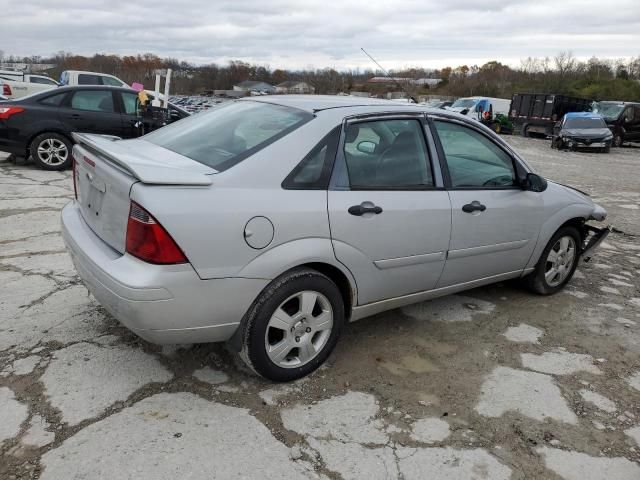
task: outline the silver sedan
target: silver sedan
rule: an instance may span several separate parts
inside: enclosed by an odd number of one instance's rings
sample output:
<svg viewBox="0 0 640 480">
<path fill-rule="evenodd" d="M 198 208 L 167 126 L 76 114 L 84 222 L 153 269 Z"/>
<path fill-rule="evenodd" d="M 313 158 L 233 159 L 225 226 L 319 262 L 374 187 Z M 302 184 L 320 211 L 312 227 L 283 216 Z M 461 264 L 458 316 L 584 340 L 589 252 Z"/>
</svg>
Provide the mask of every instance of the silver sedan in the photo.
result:
<svg viewBox="0 0 640 480">
<path fill-rule="evenodd" d="M 534 292 L 545 295 L 557 292 L 570 280 L 582 255 L 586 260 L 608 232 L 587 222 L 604 220 L 606 212 L 578 190 L 542 179 L 501 139 L 479 123 L 454 113 L 387 101 L 347 97 L 275 96 L 234 101 L 131 141 L 76 133 L 73 153 L 76 199 L 64 208 L 62 218 L 64 238 L 80 276 L 100 303 L 117 319 L 144 339 L 157 343 L 230 342 L 254 371 L 272 380 L 287 381 L 304 376 L 320 366 L 334 348 L 344 324 L 383 311 L 507 279 L 520 278 Z"/>
</svg>

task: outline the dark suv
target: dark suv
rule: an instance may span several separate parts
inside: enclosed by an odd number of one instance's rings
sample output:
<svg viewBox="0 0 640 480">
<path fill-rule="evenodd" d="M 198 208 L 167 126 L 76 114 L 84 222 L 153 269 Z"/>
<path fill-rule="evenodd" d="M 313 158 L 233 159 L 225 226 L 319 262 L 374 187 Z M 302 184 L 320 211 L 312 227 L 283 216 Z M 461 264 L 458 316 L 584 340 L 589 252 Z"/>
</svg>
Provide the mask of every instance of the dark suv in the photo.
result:
<svg viewBox="0 0 640 480">
<path fill-rule="evenodd" d="M 613 134 L 613 147 L 620 147 L 626 142 L 630 141 L 635 142 L 640 142 L 640 103 L 609 101 L 604 101 L 595 103 L 593 112 L 602 115 L 607 125 Z"/>
</svg>

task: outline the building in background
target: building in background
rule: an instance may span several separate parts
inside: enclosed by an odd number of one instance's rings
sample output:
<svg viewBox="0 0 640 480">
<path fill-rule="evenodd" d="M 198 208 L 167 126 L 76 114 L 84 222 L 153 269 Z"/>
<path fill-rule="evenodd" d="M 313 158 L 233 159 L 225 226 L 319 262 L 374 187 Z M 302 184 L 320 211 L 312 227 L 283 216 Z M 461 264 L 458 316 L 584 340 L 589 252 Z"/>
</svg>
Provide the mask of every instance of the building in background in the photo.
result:
<svg viewBox="0 0 640 480">
<path fill-rule="evenodd" d="M 276 85 L 276 93 L 287 94 L 311 94 L 315 93 L 315 88 L 307 83 L 302 81 L 286 81 Z"/>
<path fill-rule="evenodd" d="M 269 94 L 276 93 L 276 87 L 266 82 L 260 81 L 255 81 L 247 80 L 233 86 L 233 90 L 238 91 L 251 92 L 255 92 L 265 94 Z"/>
</svg>

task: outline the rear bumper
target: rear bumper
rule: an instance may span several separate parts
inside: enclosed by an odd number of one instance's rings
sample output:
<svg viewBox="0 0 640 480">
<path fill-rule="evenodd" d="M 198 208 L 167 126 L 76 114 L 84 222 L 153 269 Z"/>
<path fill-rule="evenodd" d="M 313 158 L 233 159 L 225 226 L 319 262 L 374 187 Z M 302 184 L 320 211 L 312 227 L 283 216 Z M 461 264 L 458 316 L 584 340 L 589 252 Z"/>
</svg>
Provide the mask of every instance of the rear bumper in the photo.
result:
<svg viewBox="0 0 640 480">
<path fill-rule="evenodd" d="M 0 136 L 0 151 L 21 156 L 26 155 L 27 148 L 25 144 L 21 142 L 16 141 L 7 139 Z M 0 128 L 2 128 L 1 124 Z"/>
<path fill-rule="evenodd" d="M 78 273 L 87 287 L 104 308 L 115 318 L 139 336 L 153 343 L 202 343 L 228 340 L 235 332 L 243 316 L 253 301 L 269 281 L 262 279 L 232 278 L 201 280 L 190 264 L 174 265 L 151 265 L 127 254 L 122 255 L 103 242 L 89 227 L 84 220 L 76 203 L 72 201 L 62 211 L 62 231 L 64 240 Z"/>
</svg>

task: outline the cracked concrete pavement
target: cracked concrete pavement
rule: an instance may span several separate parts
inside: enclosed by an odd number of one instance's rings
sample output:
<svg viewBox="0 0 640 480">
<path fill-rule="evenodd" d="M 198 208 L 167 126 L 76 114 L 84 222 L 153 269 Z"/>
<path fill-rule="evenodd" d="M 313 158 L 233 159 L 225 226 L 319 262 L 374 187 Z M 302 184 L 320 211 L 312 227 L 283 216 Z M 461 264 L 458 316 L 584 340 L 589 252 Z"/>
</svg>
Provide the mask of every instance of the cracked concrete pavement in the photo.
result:
<svg viewBox="0 0 640 480">
<path fill-rule="evenodd" d="M 640 148 L 613 149 L 611 155 L 554 151 L 542 140 L 505 137 L 544 176 L 590 192 L 609 212 L 609 220 L 617 228 L 590 263 L 582 265 L 565 291 L 549 298 L 533 296 L 512 283 L 499 284 L 386 313 L 349 325 L 326 367 L 309 377 L 286 385 L 269 383 L 250 374 L 223 345 L 181 345 L 161 347 L 143 342 L 113 320 L 87 292 L 79 280 L 64 249 L 59 230 L 59 210 L 74 194 L 69 172 L 44 172 L 28 164 L 12 164 L 0 153 L 0 327 L 0 479 L 172 479 L 176 478 L 445 479 L 640 479 Z"/>
</svg>

